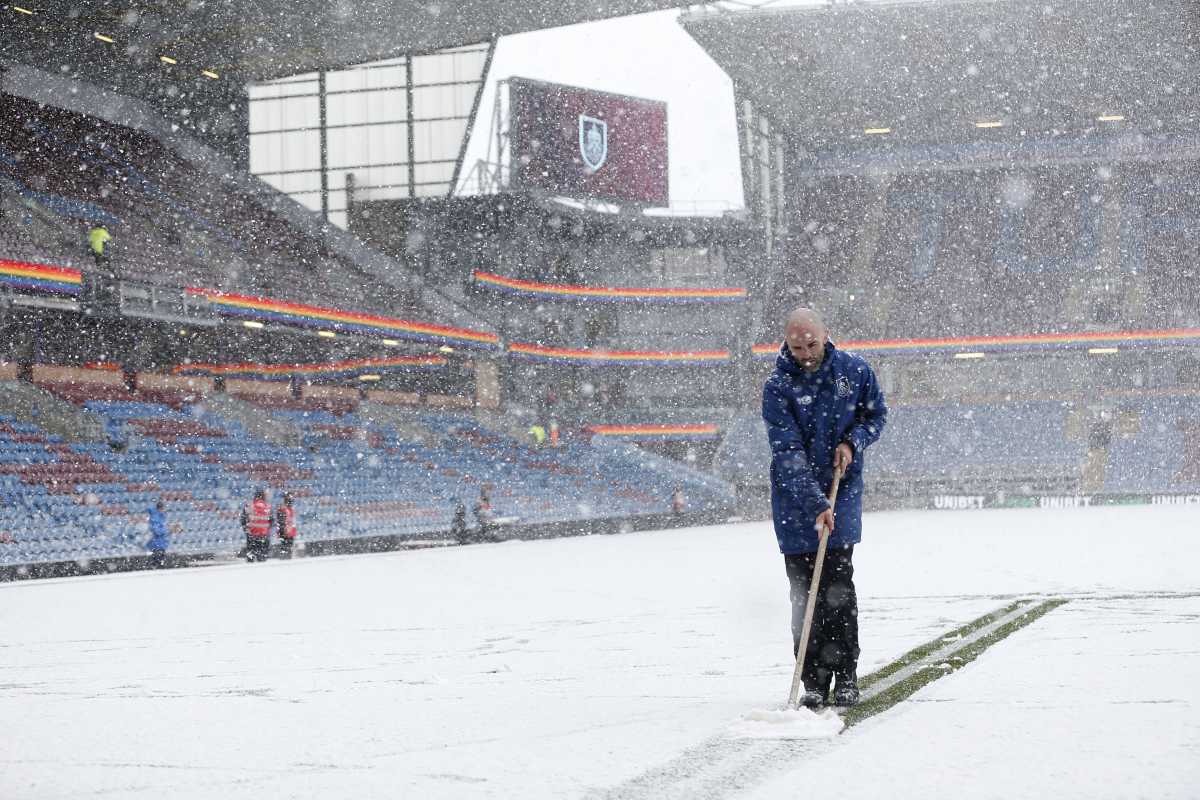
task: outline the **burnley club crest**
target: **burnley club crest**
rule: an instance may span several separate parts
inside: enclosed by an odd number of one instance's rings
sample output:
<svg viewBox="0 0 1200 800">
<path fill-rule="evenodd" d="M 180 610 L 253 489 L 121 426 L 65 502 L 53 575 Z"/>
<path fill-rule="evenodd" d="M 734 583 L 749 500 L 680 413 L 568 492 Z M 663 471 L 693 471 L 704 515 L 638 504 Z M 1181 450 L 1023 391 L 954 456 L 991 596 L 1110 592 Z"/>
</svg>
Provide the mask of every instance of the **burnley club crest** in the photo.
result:
<svg viewBox="0 0 1200 800">
<path fill-rule="evenodd" d="M 588 173 L 594 173 L 600 169 L 607 159 L 608 147 L 608 133 L 606 121 L 583 115 L 579 115 L 579 138 L 580 152 L 583 162 Z"/>
</svg>

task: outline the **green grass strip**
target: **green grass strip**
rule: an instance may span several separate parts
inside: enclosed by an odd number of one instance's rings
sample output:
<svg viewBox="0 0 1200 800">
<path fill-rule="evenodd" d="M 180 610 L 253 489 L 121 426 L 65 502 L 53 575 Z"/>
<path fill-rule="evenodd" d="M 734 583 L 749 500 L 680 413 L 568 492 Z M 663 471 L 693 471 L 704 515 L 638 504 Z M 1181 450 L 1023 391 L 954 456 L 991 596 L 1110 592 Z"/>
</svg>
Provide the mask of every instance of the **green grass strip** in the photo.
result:
<svg viewBox="0 0 1200 800">
<path fill-rule="evenodd" d="M 980 629 L 1013 612 L 1021 605 L 1021 601 L 1017 601 L 982 616 L 911 650 L 878 670 L 860 679 L 859 683 L 860 689 L 865 690 L 875 683 L 921 660 L 936 651 Z"/>
<path fill-rule="evenodd" d="M 979 639 L 947 655 L 946 662 L 949 668 L 931 664 L 880 693 L 847 710 L 842 716 L 848 728 L 901 702 L 928 684 L 965 666 L 973 661 L 988 648 L 1067 602 L 1067 599 L 1054 599 L 1043 602 Z M 987 625 L 976 620 L 963 628 L 946 635 L 937 640 L 914 650 L 902 657 L 909 664 L 917 660 L 909 657 L 921 650 L 927 655 L 950 643 L 944 640 L 961 631 L 971 632 Z M 894 662 L 869 677 L 873 682 L 897 671 Z M 1016 609 L 1019 602 L 981 618 L 995 620 Z"/>
</svg>

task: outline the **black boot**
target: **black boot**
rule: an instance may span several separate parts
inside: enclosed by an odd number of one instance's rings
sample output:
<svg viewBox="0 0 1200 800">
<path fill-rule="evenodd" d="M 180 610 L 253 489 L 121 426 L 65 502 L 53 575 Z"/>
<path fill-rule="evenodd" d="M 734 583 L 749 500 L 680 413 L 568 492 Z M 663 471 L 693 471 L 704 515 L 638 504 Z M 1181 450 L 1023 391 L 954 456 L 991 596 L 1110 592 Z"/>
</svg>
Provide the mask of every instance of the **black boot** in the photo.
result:
<svg viewBox="0 0 1200 800">
<path fill-rule="evenodd" d="M 825 704 L 829 691 L 832 677 L 826 669 L 817 668 L 815 677 L 806 676 L 803 680 L 804 690 L 800 700 L 800 705 L 807 708 L 816 708 Z"/>
<path fill-rule="evenodd" d="M 853 706 L 859 701 L 860 693 L 857 684 L 856 668 L 852 667 L 848 671 L 840 672 L 837 679 L 836 689 L 834 693 L 833 704 L 839 706 Z"/>
</svg>

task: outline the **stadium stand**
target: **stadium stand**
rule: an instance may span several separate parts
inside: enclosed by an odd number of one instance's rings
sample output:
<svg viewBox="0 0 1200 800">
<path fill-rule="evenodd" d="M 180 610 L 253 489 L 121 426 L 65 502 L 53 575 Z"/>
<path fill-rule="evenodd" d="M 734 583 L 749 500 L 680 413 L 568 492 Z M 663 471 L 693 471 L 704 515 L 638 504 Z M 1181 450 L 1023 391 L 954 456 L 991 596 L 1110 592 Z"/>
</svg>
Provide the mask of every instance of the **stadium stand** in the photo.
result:
<svg viewBox="0 0 1200 800">
<path fill-rule="evenodd" d="M 296 496 L 305 542 L 379 536 L 428 537 L 448 530 L 455 497 L 472 503 L 483 484 L 491 484 L 495 514 L 526 524 L 668 513 L 672 488 L 682 484 L 695 509 L 727 507 L 732 494 L 724 483 L 626 446 L 565 441 L 560 448 L 534 449 L 491 431 L 467 414 L 413 412 L 412 423 L 434 437 L 420 442 L 357 411 L 356 405 L 319 400 L 272 400 L 270 395 L 249 395 L 247 403 L 300 429 L 304 438 L 298 446 L 277 445 L 250 434 L 242 424 L 217 413 L 195 393 L 164 390 L 135 391 L 109 382 L 42 382 L 41 387 L 103 421 L 107 442 L 69 442 L 9 415 L 0 416 L 0 490 L 5 510 L 0 517 L 0 563 L 7 565 L 142 555 L 147 507 L 162 499 L 173 530 L 172 553 L 230 552 L 240 545 L 239 509 L 258 486 Z"/>
<path fill-rule="evenodd" d="M 759 359 L 744 389 L 744 411 L 727 424 L 713 467 L 761 509 L 770 457 L 754 396 L 775 358 L 785 313 L 800 304 L 820 310 L 835 341 L 868 357 L 892 401 L 889 429 L 867 456 L 871 503 L 947 508 L 1104 502 L 1195 502 L 1200 456 L 1194 397 L 1200 382 L 1194 347 L 1200 333 L 1200 198 L 1194 129 L 1194 85 L 1193 2 L 1165 0 L 1130 16 L 1117 0 L 1087 0 L 1051 7 L 1035 3 L 899 2 L 837 3 L 744 9 L 699 7 L 680 16 L 681 24 L 734 81 L 747 216 L 770 237 L 770 262 L 759 283 L 748 281 L 755 315 L 748 326 Z"/>
<path fill-rule="evenodd" d="M 771 453 L 762 419 L 758 414 L 741 414 L 729 420 L 713 459 L 713 474 L 739 487 L 751 485 L 766 485 L 770 475 Z"/>
<path fill-rule="evenodd" d="M 1105 491 L 1129 493 L 1151 491 L 1162 493 L 1200 492 L 1200 397 L 1193 395 L 1180 395 L 1124 401 L 1119 408 L 1117 429 L 1112 439 L 1104 482 Z"/>
<path fill-rule="evenodd" d="M 944 491 L 950 486 L 965 492 L 988 486 L 988 491 L 1004 490 L 1075 491 L 1087 446 L 1082 437 L 1069 437 L 1067 419 L 1072 404 L 1052 401 L 1029 401 L 1004 403 L 903 405 L 890 409 L 888 434 L 867 454 L 874 476 L 873 481 L 885 492 L 890 482 L 916 494 Z"/>
<path fill-rule="evenodd" d="M 232 180 L 220 182 L 145 133 L 6 94 L 0 113 L 0 177 L 7 196 L 0 234 L 6 257 L 89 270 L 93 262 L 86 248 L 86 231 L 92 223 L 104 223 L 113 235 L 111 266 L 118 277 L 141 282 L 220 289 L 308 302 L 315 298 L 336 305 L 406 313 L 415 307 L 402 289 L 381 283 L 243 194 Z M 360 291 L 367 280 L 376 288 L 370 293 Z"/>
<path fill-rule="evenodd" d="M 887 433 L 867 454 L 872 492 L 890 502 L 924 502 L 938 493 L 1006 493 L 1013 495 L 1096 493 L 1139 495 L 1200 493 L 1200 397 L 1195 392 L 1097 397 L 1100 404 L 1112 409 L 1099 424 L 1084 402 L 1064 400 L 904 404 L 891 405 Z M 760 417 L 748 414 L 730 420 L 713 462 L 713 473 L 743 490 L 765 490 L 772 457 Z"/>
<path fill-rule="evenodd" d="M 803 265 L 803 275 L 781 271 L 765 319 L 770 323 L 798 300 L 786 287 L 811 280 L 833 324 L 861 339 L 1003 335 L 1010 332 L 1049 333 L 1073 327 L 1094 330 L 1121 326 L 1131 330 L 1200 325 L 1200 297 L 1195 290 L 1196 245 L 1183 233 L 1200 223 L 1200 205 L 1188 181 L 1179 180 L 1187 167 L 1168 165 L 1124 165 L 1105 169 L 1060 165 L 1053 167 L 903 175 L 884 180 L 844 178 L 819 182 L 819 190 L 806 194 L 798 217 L 809 221 L 811 232 L 791 240 L 791 260 Z"/>
<path fill-rule="evenodd" d="M 704 6 L 681 16 L 681 24 L 732 78 L 741 121 L 756 133 L 741 140 L 747 207 L 754 221 L 769 226 L 778 268 L 769 271 L 763 327 L 753 332 L 760 342 L 785 307 L 803 302 L 821 308 L 835 329 L 857 339 L 896 339 L 1194 327 L 1200 317 L 1194 232 L 1199 216 L 1191 95 L 1180 91 L 1194 83 L 1193 3 L 1166 0 L 1116 26 L 1126 9 L 1115 0 L 1082 0 L 1050 10 L 1035 3 L 960 3 L 810 4 L 739 12 Z M 804 53 L 794 66 L 778 68 L 778 53 Z M 1102 54 L 1118 50 L 1126 55 L 1118 62 Z M 958 47 L 985 32 L 977 47 Z M 990 65 L 986 77 L 974 80 L 982 63 Z M 858 46 L 845 48 L 844 36 L 852 35 Z M 1047 26 L 1039 10 L 1057 17 Z"/>
</svg>

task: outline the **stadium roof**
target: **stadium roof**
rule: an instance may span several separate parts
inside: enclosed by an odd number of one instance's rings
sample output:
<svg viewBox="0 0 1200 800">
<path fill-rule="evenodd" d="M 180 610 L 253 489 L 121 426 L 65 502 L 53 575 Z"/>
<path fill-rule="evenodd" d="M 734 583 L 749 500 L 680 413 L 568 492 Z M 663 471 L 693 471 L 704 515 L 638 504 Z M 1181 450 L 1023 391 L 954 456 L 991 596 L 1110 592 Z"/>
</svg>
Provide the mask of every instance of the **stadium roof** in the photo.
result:
<svg viewBox="0 0 1200 800">
<path fill-rule="evenodd" d="M 683 16 L 680 23 L 732 77 L 739 95 L 787 130 L 792 140 L 816 148 L 858 141 L 973 141 L 981 137 L 1050 136 L 1123 125 L 1125 130 L 1159 133 L 1194 132 L 1200 103 L 1200 6 L 1192 0 L 1073 0 L 1050 3 L 1040 0 L 938 0 L 927 2 L 883 2 L 751 11 L 704 11 Z"/>
<path fill-rule="evenodd" d="M 132 68 L 140 62 L 156 65 L 161 54 L 247 83 L 295 74 L 484 41 L 492 37 L 686 5 L 682 0 L 377 0 L 371 3 L 348 0 L 27 0 L 0 5 L 0 56 L 41 68 L 56 60 L 86 59 L 110 72 L 113 66 L 95 60 L 123 60 Z"/>
</svg>

